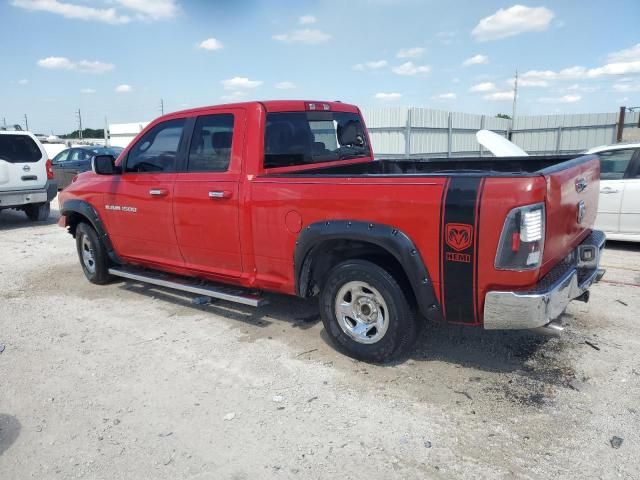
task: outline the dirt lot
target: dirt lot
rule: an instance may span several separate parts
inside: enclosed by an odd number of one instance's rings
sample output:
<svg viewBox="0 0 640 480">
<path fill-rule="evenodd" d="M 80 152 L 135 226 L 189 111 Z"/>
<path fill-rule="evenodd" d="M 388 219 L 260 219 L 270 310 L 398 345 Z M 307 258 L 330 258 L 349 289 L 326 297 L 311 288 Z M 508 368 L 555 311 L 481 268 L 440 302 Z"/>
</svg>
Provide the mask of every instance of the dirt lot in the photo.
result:
<svg viewBox="0 0 640 480">
<path fill-rule="evenodd" d="M 47 478 L 190 478 L 194 479 L 317 478 L 640 478 L 640 245 L 620 244 L 608 245 L 604 260 L 608 272 L 603 282 L 593 288 L 590 304 L 573 302 L 564 318 L 569 328 L 561 338 L 428 325 L 412 354 L 386 366 L 371 366 L 340 355 L 328 344 L 314 303 L 280 296 L 270 296 L 271 306 L 258 310 L 223 302 L 202 306 L 192 305 L 190 297 L 120 281 L 101 288 L 88 283 L 80 270 L 72 238 L 54 224 L 57 210 L 46 224 L 30 224 L 22 214 L 4 211 L 0 215 L 0 351 L 0 414 L 0 479 Z"/>
</svg>

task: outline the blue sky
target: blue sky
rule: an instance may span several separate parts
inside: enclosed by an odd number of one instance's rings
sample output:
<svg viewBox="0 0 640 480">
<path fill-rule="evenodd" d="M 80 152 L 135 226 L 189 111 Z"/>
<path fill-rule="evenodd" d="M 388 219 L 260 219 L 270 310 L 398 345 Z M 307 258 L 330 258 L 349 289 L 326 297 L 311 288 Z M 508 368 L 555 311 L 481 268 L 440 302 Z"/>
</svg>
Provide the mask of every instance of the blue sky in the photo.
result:
<svg viewBox="0 0 640 480">
<path fill-rule="evenodd" d="M 640 1 L 508 1 L 328 0 L 324 1 L 234 0 L 0 0 L 0 41 L 3 46 L 0 97 L 0 122 L 21 123 L 26 112 L 32 131 L 64 133 L 76 128 L 75 110 L 82 110 L 84 127 L 103 127 L 105 115 L 111 123 L 149 120 L 159 115 L 161 97 L 166 111 L 246 99 L 297 98 L 339 100 L 363 105 L 407 105 L 484 114 L 511 113 L 511 80 L 516 69 L 521 73 L 518 101 L 518 114 L 593 112 L 615 112 L 620 105 L 640 106 Z"/>
</svg>

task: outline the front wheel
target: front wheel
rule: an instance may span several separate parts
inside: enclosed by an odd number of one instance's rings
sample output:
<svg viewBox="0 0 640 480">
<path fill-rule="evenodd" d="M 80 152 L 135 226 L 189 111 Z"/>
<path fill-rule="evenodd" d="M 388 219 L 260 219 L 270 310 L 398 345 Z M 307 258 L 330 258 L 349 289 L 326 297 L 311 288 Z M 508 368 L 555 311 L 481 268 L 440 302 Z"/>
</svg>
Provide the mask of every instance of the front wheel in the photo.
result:
<svg viewBox="0 0 640 480">
<path fill-rule="evenodd" d="M 81 223 L 77 226 L 76 233 L 76 243 L 79 259 L 84 273 L 87 279 L 94 284 L 103 285 L 109 283 L 113 277 L 108 273 L 109 259 L 104 246 L 98 237 L 96 231 L 89 225 L 85 223 Z"/>
<path fill-rule="evenodd" d="M 50 214 L 50 202 L 45 202 L 43 203 L 39 203 L 27 205 L 24 210 L 27 216 L 30 221 L 44 221 L 48 219 Z"/>
<path fill-rule="evenodd" d="M 330 337 L 351 356 L 364 361 L 383 362 L 405 351 L 414 341 L 418 331 L 415 316 L 402 289 L 394 277 L 388 272 L 374 263 L 362 260 L 350 260 L 339 264 L 331 270 L 321 293 L 320 305 L 323 324 Z"/>
</svg>

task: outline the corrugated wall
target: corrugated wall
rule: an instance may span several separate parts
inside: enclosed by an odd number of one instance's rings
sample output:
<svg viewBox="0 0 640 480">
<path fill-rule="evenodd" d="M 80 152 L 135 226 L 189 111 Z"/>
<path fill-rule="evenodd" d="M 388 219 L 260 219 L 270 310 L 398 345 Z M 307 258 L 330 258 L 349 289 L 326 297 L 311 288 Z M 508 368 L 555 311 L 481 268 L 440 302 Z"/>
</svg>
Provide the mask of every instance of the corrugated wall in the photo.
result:
<svg viewBox="0 0 640 480">
<path fill-rule="evenodd" d="M 487 151 L 482 151 L 475 138 L 475 133 L 482 128 L 507 136 L 511 126 L 510 120 L 480 115 L 434 110 L 426 108 L 392 107 L 371 107 L 361 109 L 371 133 L 372 143 L 377 156 L 400 155 L 420 157 L 441 156 L 488 155 Z M 517 117 L 511 135 L 512 141 L 531 154 L 568 153 L 579 152 L 595 146 L 615 142 L 617 113 L 595 113 L 588 114 L 525 116 Z M 638 124 L 639 113 L 628 113 L 624 123 L 630 126 Z"/>
</svg>

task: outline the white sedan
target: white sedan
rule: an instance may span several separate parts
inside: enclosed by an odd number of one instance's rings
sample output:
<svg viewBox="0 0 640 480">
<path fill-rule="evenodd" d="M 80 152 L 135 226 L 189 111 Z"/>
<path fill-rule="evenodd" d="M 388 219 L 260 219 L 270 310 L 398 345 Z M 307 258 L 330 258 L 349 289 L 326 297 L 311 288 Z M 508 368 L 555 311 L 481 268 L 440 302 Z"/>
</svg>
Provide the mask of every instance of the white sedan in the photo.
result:
<svg viewBox="0 0 640 480">
<path fill-rule="evenodd" d="M 585 153 L 596 153 L 601 158 L 601 174 L 599 204 L 595 227 L 606 232 L 607 239 L 640 242 L 640 143 L 628 143 L 595 147 Z"/>
</svg>

